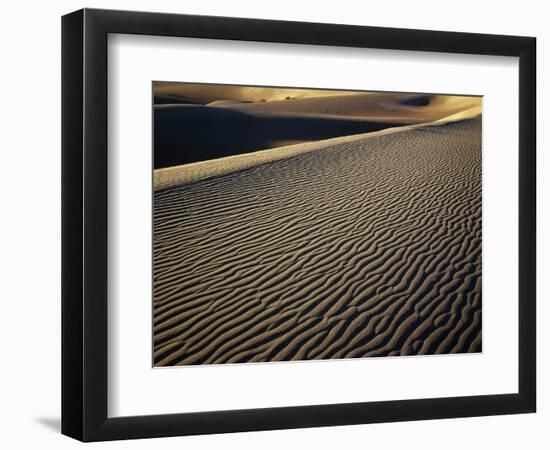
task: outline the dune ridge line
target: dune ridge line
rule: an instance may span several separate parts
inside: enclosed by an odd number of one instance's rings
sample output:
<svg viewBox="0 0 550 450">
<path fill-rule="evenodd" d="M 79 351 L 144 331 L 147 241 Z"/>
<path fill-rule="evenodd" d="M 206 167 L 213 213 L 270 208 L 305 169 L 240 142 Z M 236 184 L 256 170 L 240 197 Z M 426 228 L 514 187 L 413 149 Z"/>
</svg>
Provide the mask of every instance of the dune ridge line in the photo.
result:
<svg viewBox="0 0 550 450">
<path fill-rule="evenodd" d="M 223 175 L 259 165 L 283 159 L 290 158 L 303 153 L 319 150 L 335 145 L 360 141 L 367 138 L 383 136 L 388 134 L 401 133 L 422 127 L 442 125 L 476 117 L 481 114 L 482 107 L 478 106 L 451 115 L 441 119 L 426 123 L 416 124 L 390 128 L 378 131 L 346 136 L 267 149 L 205 161 L 191 163 L 154 170 L 154 190 L 164 189 L 187 183 Z"/>
</svg>

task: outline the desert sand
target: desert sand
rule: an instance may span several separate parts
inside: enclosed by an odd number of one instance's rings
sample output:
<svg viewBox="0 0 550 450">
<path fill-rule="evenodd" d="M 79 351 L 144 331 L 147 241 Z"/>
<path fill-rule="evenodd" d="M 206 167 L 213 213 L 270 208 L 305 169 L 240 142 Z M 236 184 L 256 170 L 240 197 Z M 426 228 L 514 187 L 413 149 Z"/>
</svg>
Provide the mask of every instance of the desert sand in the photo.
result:
<svg viewBox="0 0 550 450">
<path fill-rule="evenodd" d="M 348 93 L 298 94 L 285 101 L 288 92 L 277 92 L 263 102 L 268 93 L 226 96 L 206 90 L 211 96 L 193 90 L 195 107 L 174 87 L 164 90 L 165 98 L 176 95 L 178 103 L 164 103 L 154 111 L 205 108 L 246 115 L 270 123 L 268 117 L 320 118 L 337 126 L 344 124 L 343 133 L 284 145 L 231 152 L 223 157 L 155 169 L 154 214 L 154 360 L 156 366 L 256 362 L 481 352 L 481 99 L 474 97 Z M 348 135 L 347 122 L 386 124 Z"/>
</svg>

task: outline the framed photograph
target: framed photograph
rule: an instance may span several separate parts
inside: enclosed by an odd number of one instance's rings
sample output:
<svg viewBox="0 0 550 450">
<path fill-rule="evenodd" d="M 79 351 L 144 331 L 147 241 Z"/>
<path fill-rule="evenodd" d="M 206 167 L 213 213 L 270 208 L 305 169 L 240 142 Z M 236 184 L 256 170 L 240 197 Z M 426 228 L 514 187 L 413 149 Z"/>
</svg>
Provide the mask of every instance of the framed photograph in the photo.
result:
<svg viewBox="0 0 550 450">
<path fill-rule="evenodd" d="M 310 23 L 83 9 L 63 17 L 62 24 L 62 243 L 62 433 L 83 441 L 93 441 L 536 412 L 535 305 L 536 38 Z"/>
</svg>

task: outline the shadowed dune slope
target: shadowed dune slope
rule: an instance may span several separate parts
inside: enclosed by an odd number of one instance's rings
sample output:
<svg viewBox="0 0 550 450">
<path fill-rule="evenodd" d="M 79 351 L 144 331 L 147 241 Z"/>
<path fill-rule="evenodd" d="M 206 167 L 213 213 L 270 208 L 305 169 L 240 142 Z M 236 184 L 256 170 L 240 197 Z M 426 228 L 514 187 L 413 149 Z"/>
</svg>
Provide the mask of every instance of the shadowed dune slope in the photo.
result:
<svg viewBox="0 0 550 450">
<path fill-rule="evenodd" d="M 155 366 L 433 354 L 481 351 L 481 118 L 440 125 L 422 127 L 329 145 L 324 148 L 217 176 L 154 191 L 154 354 Z"/>
<path fill-rule="evenodd" d="M 378 120 L 359 120 L 354 118 L 317 116 L 298 114 L 259 112 L 250 113 L 233 107 L 172 105 L 155 108 L 154 145 L 154 158 L 155 168 L 162 168 L 288 145 L 297 143 L 321 140 L 337 136 L 351 135 L 384 129 L 397 124 Z"/>
</svg>

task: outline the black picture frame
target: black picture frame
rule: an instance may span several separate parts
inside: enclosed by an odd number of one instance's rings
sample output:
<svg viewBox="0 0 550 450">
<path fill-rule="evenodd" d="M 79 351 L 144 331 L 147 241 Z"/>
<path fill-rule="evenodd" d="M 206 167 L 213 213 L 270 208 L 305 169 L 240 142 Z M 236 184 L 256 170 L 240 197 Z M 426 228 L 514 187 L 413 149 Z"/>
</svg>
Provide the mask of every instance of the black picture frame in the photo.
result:
<svg viewBox="0 0 550 450">
<path fill-rule="evenodd" d="M 529 37 L 446 32 L 234 18 L 84 9 L 62 17 L 62 433 L 83 441 L 92 441 L 339 425 L 478 416 L 535 412 L 536 406 L 536 127 L 536 38 Z M 110 33 L 201 38 L 298 44 L 510 56 L 519 57 L 519 291 L 519 386 L 518 393 L 474 396 L 271 408 L 109 418 L 107 414 L 108 383 L 107 376 L 107 236 L 107 37 Z"/>
</svg>

